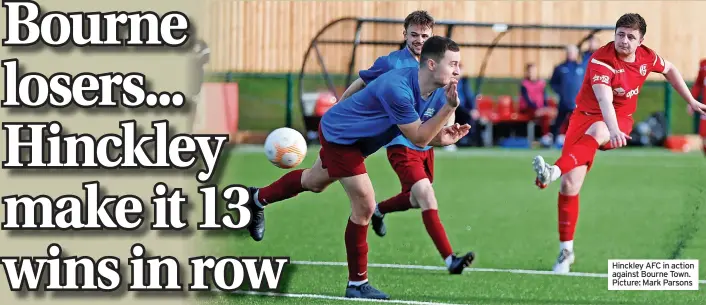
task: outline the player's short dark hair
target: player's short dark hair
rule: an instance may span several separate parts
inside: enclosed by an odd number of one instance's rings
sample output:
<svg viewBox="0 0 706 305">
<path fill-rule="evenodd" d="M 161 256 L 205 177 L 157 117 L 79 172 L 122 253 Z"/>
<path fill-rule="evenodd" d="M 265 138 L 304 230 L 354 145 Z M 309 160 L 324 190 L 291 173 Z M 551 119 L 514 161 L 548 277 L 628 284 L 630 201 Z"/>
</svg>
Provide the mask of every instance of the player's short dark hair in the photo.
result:
<svg viewBox="0 0 706 305">
<path fill-rule="evenodd" d="M 407 29 L 411 25 L 418 25 L 426 27 L 433 28 L 435 22 L 432 16 L 425 11 L 421 10 L 418 10 L 411 13 L 405 18 L 404 23 L 404 29 Z"/>
<path fill-rule="evenodd" d="M 441 60 L 447 51 L 459 52 L 460 49 L 456 42 L 449 38 L 441 36 L 433 36 L 426 40 L 422 48 L 420 61 L 420 65 L 424 65 L 427 59 L 431 59 L 437 62 Z"/>
<path fill-rule="evenodd" d="M 617 20 L 616 25 L 616 32 L 619 27 L 628 28 L 638 30 L 643 38 L 646 33 L 647 27 L 646 22 L 642 16 L 636 13 L 628 13 L 623 15 Z"/>
</svg>

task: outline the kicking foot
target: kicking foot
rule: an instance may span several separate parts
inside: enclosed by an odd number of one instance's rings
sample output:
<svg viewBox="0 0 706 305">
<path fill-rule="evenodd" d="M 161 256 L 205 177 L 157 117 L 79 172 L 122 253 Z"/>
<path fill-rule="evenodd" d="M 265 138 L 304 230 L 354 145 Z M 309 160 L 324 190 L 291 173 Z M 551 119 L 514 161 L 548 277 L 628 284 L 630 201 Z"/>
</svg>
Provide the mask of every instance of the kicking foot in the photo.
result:
<svg viewBox="0 0 706 305">
<path fill-rule="evenodd" d="M 384 214 L 381 213 L 377 207 L 376 207 L 375 211 L 371 219 L 372 225 L 374 231 L 378 236 L 382 237 L 386 235 L 386 226 L 384 222 Z"/>
<path fill-rule="evenodd" d="M 462 256 L 457 256 L 456 254 L 452 255 L 451 263 L 448 268 L 450 274 L 461 274 L 465 268 L 470 266 L 475 258 L 474 252 L 469 252 Z"/>
<path fill-rule="evenodd" d="M 554 165 L 547 164 L 541 156 L 536 156 L 533 160 L 533 167 L 536 174 L 536 178 L 535 182 L 536 186 L 542 189 L 547 188 L 548 184 L 554 181 L 560 177 L 561 173 L 558 167 Z"/>
<path fill-rule="evenodd" d="M 575 259 L 574 252 L 567 249 L 562 249 L 560 252 L 556 262 L 553 267 L 553 272 L 558 273 L 570 273 L 570 266 L 574 263 Z"/>
<path fill-rule="evenodd" d="M 252 219 L 250 223 L 247 227 L 251 237 L 256 241 L 260 241 L 264 238 L 265 228 L 265 220 L 264 209 L 256 205 L 254 197 L 258 190 L 258 188 L 250 187 L 248 189 L 250 193 L 250 201 L 246 205 L 250 211 L 252 215 Z"/>
<path fill-rule="evenodd" d="M 359 286 L 351 285 L 347 286 L 345 293 L 345 297 L 350 298 L 377 299 L 382 299 L 386 300 L 390 298 L 388 295 L 378 290 L 368 283 L 367 282 Z"/>
</svg>

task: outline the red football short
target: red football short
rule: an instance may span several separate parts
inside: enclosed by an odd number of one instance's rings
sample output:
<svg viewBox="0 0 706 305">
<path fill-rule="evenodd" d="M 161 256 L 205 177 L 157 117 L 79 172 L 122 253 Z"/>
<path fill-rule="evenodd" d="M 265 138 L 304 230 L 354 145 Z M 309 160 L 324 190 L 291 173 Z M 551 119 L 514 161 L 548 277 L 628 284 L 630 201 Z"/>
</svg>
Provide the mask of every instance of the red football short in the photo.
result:
<svg viewBox="0 0 706 305">
<path fill-rule="evenodd" d="M 572 145 L 576 143 L 586 132 L 593 123 L 604 120 L 601 114 L 590 114 L 579 111 L 574 111 L 569 118 L 569 125 L 566 134 L 563 151 L 570 149 Z M 617 116 L 618 126 L 621 131 L 629 136 L 632 130 L 634 121 L 632 116 L 622 116 Z M 603 151 L 614 149 L 609 142 L 607 144 L 600 146 L 599 149 Z M 587 167 L 591 167 L 592 163 Z"/>
<path fill-rule="evenodd" d="M 700 136 L 706 138 L 706 117 L 704 117 L 702 116 L 700 124 L 699 133 Z M 704 143 L 705 144 L 706 146 L 706 143 Z"/>
<path fill-rule="evenodd" d="M 430 149 L 426 151 L 420 151 L 408 148 L 402 145 L 394 145 L 387 148 L 388 159 L 392 167 L 399 177 L 403 193 L 410 192 L 413 185 L 420 180 L 427 178 L 433 183 L 434 155 L 434 149 Z"/>
<path fill-rule="evenodd" d="M 358 147 L 351 145 L 343 145 L 327 142 L 323 135 L 320 125 L 318 134 L 321 147 L 319 154 L 324 169 L 327 169 L 329 177 L 334 178 L 342 178 L 355 176 L 367 173 L 367 172 L 364 162 L 364 156 Z"/>
</svg>

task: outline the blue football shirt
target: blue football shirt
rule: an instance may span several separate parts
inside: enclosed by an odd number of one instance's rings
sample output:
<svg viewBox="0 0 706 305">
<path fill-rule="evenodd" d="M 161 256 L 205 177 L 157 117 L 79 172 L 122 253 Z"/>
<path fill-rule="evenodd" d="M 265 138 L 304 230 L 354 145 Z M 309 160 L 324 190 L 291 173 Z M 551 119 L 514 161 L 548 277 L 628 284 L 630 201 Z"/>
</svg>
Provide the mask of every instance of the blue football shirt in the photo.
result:
<svg viewBox="0 0 706 305">
<path fill-rule="evenodd" d="M 446 97 L 444 88 L 439 88 L 433 92 L 431 96 L 426 100 L 420 97 L 421 102 L 418 106 L 421 121 L 424 122 L 434 116 L 446 103 Z M 414 144 L 403 135 L 401 134 L 396 137 L 384 147 L 388 147 L 394 145 L 403 145 L 411 149 L 421 151 L 426 151 L 434 147 L 429 145 L 425 147 L 420 147 Z"/>
<path fill-rule="evenodd" d="M 418 77 L 418 67 L 391 70 L 377 77 L 364 88 L 346 99 L 336 104 L 325 113 L 321 120 L 321 131 L 328 142 L 343 145 L 358 145 L 365 156 L 375 152 L 401 134 L 397 125 L 413 123 L 420 118 L 420 110 L 423 105 L 425 109 L 427 102 L 421 98 Z M 443 96 L 443 88 L 440 92 Z M 438 95 L 439 91 L 433 94 Z"/>
<path fill-rule="evenodd" d="M 397 69 L 406 68 L 419 68 L 419 63 L 412 53 L 406 48 L 394 51 L 387 55 L 379 57 L 374 63 L 372 67 L 367 70 L 361 70 L 359 73 L 360 78 L 367 84 L 386 72 Z M 421 115 L 421 120 L 425 121 L 432 117 L 446 102 L 445 95 L 442 89 L 434 92 L 428 100 L 421 99 L 422 103 L 415 107 Z M 415 145 L 403 135 L 401 133 L 385 146 L 388 147 L 392 145 L 403 145 L 413 150 L 425 151 L 433 148 L 432 146 L 420 147 Z"/>
<path fill-rule="evenodd" d="M 394 51 L 385 56 L 382 56 L 377 59 L 369 69 L 359 71 L 359 77 L 367 84 L 369 83 L 381 75 L 391 70 L 405 68 L 418 67 L 419 63 L 415 57 L 407 47 L 403 49 Z"/>
</svg>

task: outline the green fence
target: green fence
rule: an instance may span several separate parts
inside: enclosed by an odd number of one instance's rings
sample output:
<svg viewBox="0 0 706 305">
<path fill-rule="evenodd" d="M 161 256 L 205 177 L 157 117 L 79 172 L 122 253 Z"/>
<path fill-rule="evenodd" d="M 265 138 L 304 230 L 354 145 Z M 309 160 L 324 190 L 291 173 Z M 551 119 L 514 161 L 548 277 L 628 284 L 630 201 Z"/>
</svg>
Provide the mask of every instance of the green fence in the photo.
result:
<svg viewBox="0 0 706 305">
<path fill-rule="evenodd" d="M 226 72 L 209 74 L 206 79 L 209 82 L 237 82 L 239 86 L 239 130 L 270 131 L 278 127 L 287 126 L 304 131 L 298 94 L 299 84 L 294 73 L 279 74 Z M 634 117 L 638 121 L 645 119 L 655 112 L 664 112 L 669 122 L 668 127 L 671 134 L 693 134 L 698 130 L 698 117 L 689 115 L 686 110 L 686 105 L 683 100 L 667 82 L 661 81 L 647 82 L 640 93 L 638 110 Z M 504 78 L 485 78 L 481 94 L 493 96 L 506 95 L 517 96 L 519 88 L 519 80 Z M 323 82 L 305 80 L 304 91 L 319 90 L 326 90 Z M 337 86 L 342 86 L 346 77 L 333 77 Z M 314 79 L 319 79 L 315 76 L 310 77 Z"/>
</svg>

